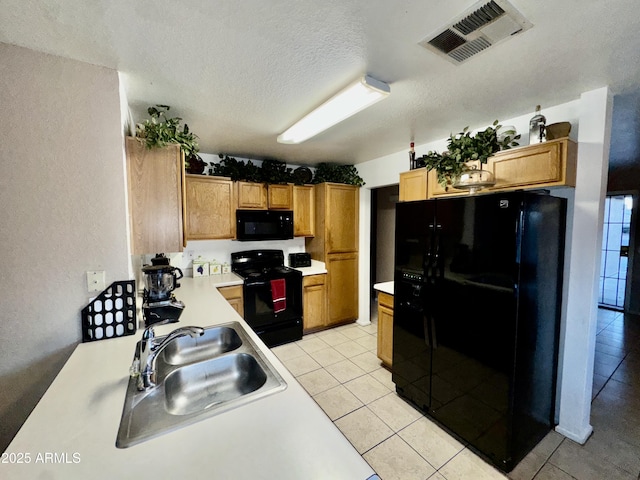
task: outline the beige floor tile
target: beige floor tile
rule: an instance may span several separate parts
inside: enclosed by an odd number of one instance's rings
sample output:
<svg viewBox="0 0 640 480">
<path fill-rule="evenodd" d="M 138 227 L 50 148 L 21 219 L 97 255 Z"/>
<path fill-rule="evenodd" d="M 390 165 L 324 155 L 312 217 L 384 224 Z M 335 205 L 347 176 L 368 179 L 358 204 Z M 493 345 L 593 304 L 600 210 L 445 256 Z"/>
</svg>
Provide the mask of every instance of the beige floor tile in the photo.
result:
<svg viewBox="0 0 640 480">
<path fill-rule="evenodd" d="M 338 381 L 323 369 L 321 369 L 299 376 L 297 379 L 306 391 L 312 396 L 339 385 Z"/>
<path fill-rule="evenodd" d="M 372 376 L 392 391 L 395 391 L 396 387 L 392 380 L 392 373 L 385 368 L 378 368 L 378 369 L 371 371 L 370 374 Z M 354 361 L 354 359 L 351 360 Z"/>
<path fill-rule="evenodd" d="M 369 334 L 376 335 L 378 330 L 377 325 L 377 323 L 372 323 L 369 325 L 359 327 L 364 331 Z"/>
<path fill-rule="evenodd" d="M 398 433 L 407 443 L 427 460 L 434 468 L 439 469 L 456 455 L 463 450 L 464 446 L 426 417 L 422 417 Z"/>
<path fill-rule="evenodd" d="M 375 336 L 371 335 L 367 335 L 356 339 L 355 341 L 359 344 L 366 348 L 369 351 L 377 351 L 377 339 Z"/>
<path fill-rule="evenodd" d="M 347 342 L 352 340 L 336 330 L 332 329 L 330 330 L 326 330 L 317 334 L 319 339 L 320 338 L 326 343 L 331 346 L 339 345 L 339 344 Z"/>
<path fill-rule="evenodd" d="M 637 480 L 638 476 L 625 471 L 614 465 L 598 455 L 595 455 L 574 442 L 566 439 L 554 453 L 550 459 L 550 463 L 573 476 L 582 480 Z"/>
<path fill-rule="evenodd" d="M 465 448 L 438 471 L 448 480 L 503 480 L 508 478 L 492 466 L 485 462 L 479 457 Z"/>
<path fill-rule="evenodd" d="M 442 476 L 439 472 L 437 472 L 432 475 L 432 476 L 427 479 L 430 480 L 447 480 L 446 478 Z"/>
<path fill-rule="evenodd" d="M 567 473 L 556 467 L 550 464 L 545 464 L 540 470 L 534 478 L 534 480 L 575 480 L 575 478 Z"/>
<path fill-rule="evenodd" d="M 323 368 L 312 357 L 305 353 L 303 355 L 285 359 L 281 359 L 282 362 L 291 373 L 296 377 L 318 369 Z"/>
<path fill-rule="evenodd" d="M 383 480 L 423 480 L 427 478 L 435 472 L 432 466 L 427 463 L 424 459 L 401 439 L 396 434 L 365 453 L 364 458 Z"/>
<path fill-rule="evenodd" d="M 362 401 L 365 405 L 386 395 L 390 392 L 390 390 L 371 376 L 367 374 L 350 381 L 344 384 L 356 397 Z"/>
<path fill-rule="evenodd" d="M 289 343 L 282 345 L 278 346 L 271 349 L 274 354 L 282 361 L 288 359 L 293 358 L 304 355 L 305 351 L 300 348 L 296 343 Z"/>
<path fill-rule="evenodd" d="M 321 366 L 325 367 L 339 362 L 345 360 L 345 357 L 337 351 L 331 347 L 313 352 L 309 354 L 312 358 L 318 362 Z"/>
<path fill-rule="evenodd" d="M 513 480 L 531 480 L 536 475 L 565 438 L 556 432 L 550 431 L 514 469 L 508 476 Z"/>
<path fill-rule="evenodd" d="M 359 355 L 366 352 L 368 353 L 366 348 L 352 340 L 336 345 L 333 347 L 339 352 L 346 357 L 349 358 Z"/>
<path fill-rule="evenodd" d="M 334 364 L 325 367 L 328 372 L 333 376 L 341 383 L 345 383 L 362 376 L 367 373 L 349 360 L 343 358 L 343 360 Z"/>
<path fill-rule="evenodd" d="M 329 345 L 320 338 L 316 337 L 311 338 L 309 337 L 305 337 L 296 343 L 299 347 L 303 349 L 307 353 L 312 353 L 319 350 L 329 347 Z"/>
<path fill-rule="evenodd" d="M 582 448 L 588 452 L 611 463 L 624 470 L 637 476 L 640 472 L 640 452 L 637 446 L 626 442 L 615 430 L 606 427 L 595 429 L 593 434 Z"/>
<path fill-rule="evenodd" d="M 368 404 L 368 407 L 381 419 L 396 432 L 404 428 L 413 422 L 422 417 L 422 414 L 415 409 L 402 399 L 394 392 L 393 392 Z"/>
<path fill-rule="evenodd" d="M 381 361 L 376 354 L 367 351 L 351 357 L 351 359 L 354 363 L 367 372 L 372 372 L 376 370 L 381 368 Z"/>
<path fill-rule="evenodd" d="M 330 389 L 318 394 L 313 397 L 314 399 L 332 421 L 342 417 L 363 406 L 362 402 L 355 397 L 351 392 L 342 385 L 339 385 Z"/>
<path fill-rule="evenodd" d="M 365 331 L 359 325 L 353 324 L 355 325 L 350 325 L 341 330 L 342 334 L 353 340 L 366 336 L 371 335 Z"/>
<path fill-rule="evenodd" d="M 355 448 L 362 454 L 383 441 L 393 435 L 393 431 L 388 426 L 366 407 L 363 407 L 337 420 L 335 424 L 342 432 Z"/>
</svg>

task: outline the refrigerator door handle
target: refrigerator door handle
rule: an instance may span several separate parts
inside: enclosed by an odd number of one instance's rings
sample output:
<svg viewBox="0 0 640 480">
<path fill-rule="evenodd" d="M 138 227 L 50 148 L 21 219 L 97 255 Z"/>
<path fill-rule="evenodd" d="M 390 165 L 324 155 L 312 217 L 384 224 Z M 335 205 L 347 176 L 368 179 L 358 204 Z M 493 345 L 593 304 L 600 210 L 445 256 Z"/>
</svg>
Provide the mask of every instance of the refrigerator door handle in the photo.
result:
<svg viewBox="0 0 640 480">
<path fill-rule="evenodd" d="M 435 321 L 432 315 L 430 317 L 430 332 L 432 347 L 434 349 L 438 348 L 438 344 L 435 325 Z"/>
<path fill-rule="evenodd" d="M 424 336 L 424 340 L 426 345 L 435 349 L 438 345 L 436 334 L 435 323 L 433 316 L 428 313 L 423 314 Z"/>
<path fill-rule="evenodd" d="M 430 347 L 431 346 L 430 333 L 429 316 L 425 313 L 423 316 L 424 339 L 426 345 Z"/>
</svg>

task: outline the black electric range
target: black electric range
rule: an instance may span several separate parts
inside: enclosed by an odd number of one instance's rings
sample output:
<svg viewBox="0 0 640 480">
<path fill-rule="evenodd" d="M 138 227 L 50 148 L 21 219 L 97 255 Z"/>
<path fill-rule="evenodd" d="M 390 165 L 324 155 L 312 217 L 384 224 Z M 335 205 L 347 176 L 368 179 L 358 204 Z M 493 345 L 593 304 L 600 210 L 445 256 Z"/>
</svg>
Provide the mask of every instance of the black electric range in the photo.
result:
<svg viewBox="0 0 640 480">
<path fill-rule="evenodd" d="M 302 317 L 303 310 L 302 297 L 302 275 L 300 271 L 284 266 L 284 255 L 282 250 L 252 250 L 231 253 L 231 265 L 232 271 L 243 278 L 244 314 L 245 320 L 264 342 L 270 347 L 301 339 L 303 330 Z M 284 298 L 284 304 L 279 304 L 274 309 L 274 290 L 278 281 L 281 287 L 283 280 L 285 296 L 280 298 Z"/>
</svg>

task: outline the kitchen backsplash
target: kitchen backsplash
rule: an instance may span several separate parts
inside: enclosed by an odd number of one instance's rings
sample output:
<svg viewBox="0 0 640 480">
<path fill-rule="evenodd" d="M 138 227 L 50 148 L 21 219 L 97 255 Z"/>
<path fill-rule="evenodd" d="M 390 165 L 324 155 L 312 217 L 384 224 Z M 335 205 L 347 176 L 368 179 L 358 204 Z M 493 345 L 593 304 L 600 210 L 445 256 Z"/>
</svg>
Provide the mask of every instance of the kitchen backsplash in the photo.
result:
<svg viewBox="0 0 640 480">
<path fill-rule="evenodd" d="M 288 253 L 305 252 L 305 241 L 303 237 L 288 240 L 245 242 L 233 240 L 202 240 L 189 242 L 182 253 L 165 253 L 170 259 L 170 264 L 181 269 L 185 277 L 192 277 L 192 262 L 200 257 L 205 261 L 213 261 L 222 264 L 231 262 L 231 253 L 239 251 L 262 249 L 274 249 L 283 250 L 285 257 L 285 264 L 288 264 Z M 132 265 L 139 283 L 141 269 L 144 264 L 150 264 L 150 259 L 155 255 L 137 255 L 132 257 Z"/>
</svg>

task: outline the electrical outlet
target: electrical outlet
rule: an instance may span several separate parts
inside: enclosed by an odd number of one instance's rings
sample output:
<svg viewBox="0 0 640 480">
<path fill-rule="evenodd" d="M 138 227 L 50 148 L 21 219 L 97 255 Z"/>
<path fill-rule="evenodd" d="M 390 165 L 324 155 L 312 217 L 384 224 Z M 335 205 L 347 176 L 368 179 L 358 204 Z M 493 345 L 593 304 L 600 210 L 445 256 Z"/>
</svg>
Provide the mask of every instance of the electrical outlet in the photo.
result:
<svg viewBox="0 0 640 480">
<path fill-rule="evenodd" d="M 102 291 L 106 288 L 105 271 L 87 271 L 87 286 L 88 292 L 93 292 Z"/>
</svg>

